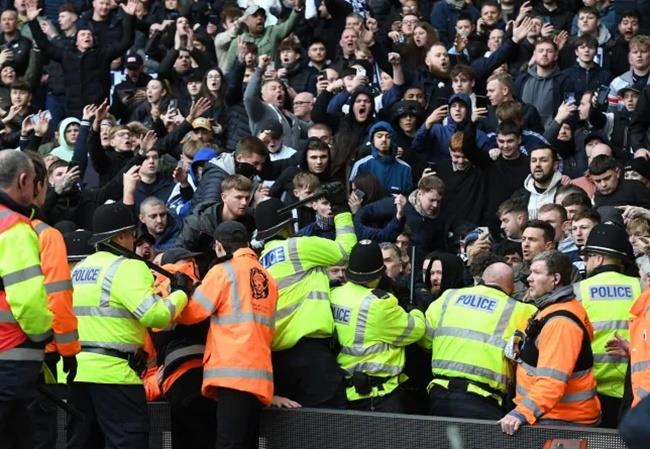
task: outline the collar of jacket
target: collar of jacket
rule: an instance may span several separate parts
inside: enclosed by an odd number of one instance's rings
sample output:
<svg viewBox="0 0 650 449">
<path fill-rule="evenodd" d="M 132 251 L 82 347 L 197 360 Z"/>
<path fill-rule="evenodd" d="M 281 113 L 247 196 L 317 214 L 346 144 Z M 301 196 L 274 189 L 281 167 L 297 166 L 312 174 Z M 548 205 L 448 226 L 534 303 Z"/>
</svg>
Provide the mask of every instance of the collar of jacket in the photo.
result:
<svg viewBox="0 0 650 449">
<path fill-rule="evenodd" d="M 540 310 L 552 304 L 559 302 L 564 302 L 571 299 L 575 297 L 572 285 L 569 285 L 557 288 L 548 294 L 534 300 L 534 303 Z"/>
<path fill-rule="evenodd" d="M 29 218 L 33 218 L 34 213 L 34 209 L 30 206 L 26 207 L 21 205 L 16 202 L 8 195 L 4 192 L 0 190 L 0 203 L 10 209 Z"/>
<path fill-rule="evenodd" d="M 612 264 L 605 264 L 607 265 L 602 265 L 597 267 L 589 274 L 588 278 L 590 278 L 596 275 L 606 272 L 613 272 L 622 273 L 622 269 L 620 266 Z"/>
</svg>

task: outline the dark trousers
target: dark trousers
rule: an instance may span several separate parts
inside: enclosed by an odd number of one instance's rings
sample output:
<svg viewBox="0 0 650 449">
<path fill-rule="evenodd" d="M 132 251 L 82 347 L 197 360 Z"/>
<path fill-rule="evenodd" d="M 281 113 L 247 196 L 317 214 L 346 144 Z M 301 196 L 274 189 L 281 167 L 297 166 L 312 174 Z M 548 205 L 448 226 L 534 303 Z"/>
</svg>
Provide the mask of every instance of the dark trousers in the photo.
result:
<svg viewBox="0 0 650 449">
<path fill-rule="evenodd" d="M 628 411 L 623 418 L 620 426 L 618 430 L 627 445 L 628 449 L 647 449 L 650 441 L 650 397 L 646 397 L 633 408 Z"/>
<path fill-rule="evenodd" d="M 466 418 L 492 420 L 499 420 L 503 417 L 505 413 L 495 400 L 491 398 L 487 398 L 468 392 L 448 390 L 434 385 L 430 393 L 430 415 L 462 418 Z"/>
<path fill-rule="evenodd" d="M 203 368 L 199 367 L 190 370 L 175 381 L 167 392 L 166 397 L 169 403 L 171 418 L 172 446 L 175 449 L 213 449 L 215 444 L 217 424 L 216 423 L 217 403 L 201 395 L 201 389 Z"/>
<path fill-rule="evenodd" d="M 614 429 L 618 427 L 619 413 L 621 408 L 622 400 L 623 399 L 599 394 L 598 395 L 601 405 L 601 422 L 600 427 L 612 428 Z"/>
<path fill-rule="evenodd" d="M 338 408 L 346 408 L 347 402 L 344 387 L 344 375 L 336 361 L 336 357 L 329 345 L 329 339 L 302 338 L 292 349 L 272 352 L 275 394 L 292 399 L 305 407 Z"/>
<path fill-rule="evenodd" d="M 34 445 L 31 421 L 28 410 L 28 406 L 31 399 L 21 398 L 7 401 L 0 401 L 0 449 L 33 449 Z"/>
<path fill-rule="evenodd" d="M 52 401 L 39 394 L 37 397 L 30 401 L 29 408 L 30 415 L 33 425 L 34 449 L 55 449 L 57 438 L 57 406 Z M 39 388 L 45 388 L 56 395 L 58 390 L 56 385 L 47 385 L 43 384 Z"/>
<path fill-rule="evenodd" d="M 250 393 L 227 388 L 218 388 L 219 404 L 217 408 L 217 420 L 218 424 L 217 433 L 217 449 L 257 449 L 259 446 L 259 422 L 261 405 L 256 396 Z"/>
<path fill-rule="evenodd" d="M 409 404 L 409 397 L 401 386 L 398 387 L 386 396 L 355 400 L 348 402 L 348 407 L 353 410 L 393 413 L 411 413 L 413 409 L 412 405 Z"/>
<path fill-rule="evenodd" d="M 74 382 L 70 388 L 70 405 L 81 412 L 84 418 L 72 417 L 67 430 L 68 434 L 67 449 L 95 449 L 104 447 L 106 449 L 148 449 L 149 420 L 145 393 L 143 385 L 131 385 L 101 384 Z"/>
</svg>

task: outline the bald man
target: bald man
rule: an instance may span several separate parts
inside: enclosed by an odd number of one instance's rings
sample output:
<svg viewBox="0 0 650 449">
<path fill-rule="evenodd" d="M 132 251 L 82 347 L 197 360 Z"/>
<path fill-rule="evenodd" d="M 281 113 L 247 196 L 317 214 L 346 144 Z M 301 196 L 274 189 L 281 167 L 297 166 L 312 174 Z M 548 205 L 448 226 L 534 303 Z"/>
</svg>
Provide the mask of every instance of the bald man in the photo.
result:
<svg viewBox="0 0 650 449">
<path fill-rule="evenodd" d="M 430 415 L 479 419 L 500 419 L 499 413 L 505 413 L 504 402 L 509 386 L 514 384 L 513 372 L 504 354 L 504 349 L 518 332 L 522 335 L 528 320 L 537 309 L 532 305 L 518 302 L 510 297 L 514 289 L 514 275 L 512 269 L 502 261 L 496 261 L 485 268 L 478 286 L 448 290 L 437 300 L 430 305 L 426 313 L 427 332 L 419 344 L 432 352 L 432 367 L 433 381 L 429 384 L 430 400 Z"/>
<path fill-rule="evenodd" d="M 600 142 L 593 145 L 594 146 L 588 145 L 585 148 L 588 164 L 589 165 L 594 158 L 600 155 L 613 156 L 613 149 L 608 145 Z M 584 176 L 571 180 L 571 183 L 583 189 L 588 194 L 589 198 L 593 200 L 596 189 L 595 185 L 587 173 Z"/>
</svg>

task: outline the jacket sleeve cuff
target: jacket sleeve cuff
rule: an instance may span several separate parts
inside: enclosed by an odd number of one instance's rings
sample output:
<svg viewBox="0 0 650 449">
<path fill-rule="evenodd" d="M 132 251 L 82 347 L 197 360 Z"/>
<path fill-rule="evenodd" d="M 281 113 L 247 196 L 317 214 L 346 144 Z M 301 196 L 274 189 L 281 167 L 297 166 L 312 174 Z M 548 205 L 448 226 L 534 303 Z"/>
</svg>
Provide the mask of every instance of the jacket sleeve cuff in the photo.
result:
<svg viewBox="0 0 650 449">
<path fill-rule="evenodd" d="M 526 424 L 528 422 L 527 421 L 524 415 L 519 412 L 515 409 L 507 414 L 519 420 L 522 424 Z"/>
</svg>

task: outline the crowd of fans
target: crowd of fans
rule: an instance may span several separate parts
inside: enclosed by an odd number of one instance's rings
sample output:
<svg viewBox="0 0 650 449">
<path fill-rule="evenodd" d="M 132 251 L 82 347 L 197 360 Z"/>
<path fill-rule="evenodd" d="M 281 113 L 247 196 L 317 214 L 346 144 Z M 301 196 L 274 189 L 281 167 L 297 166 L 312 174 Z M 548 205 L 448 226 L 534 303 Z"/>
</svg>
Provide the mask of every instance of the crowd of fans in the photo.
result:
<svg viewBox="0 0 650 449">
<path fill-rule="evenodd" d="M 650 254 L 650 34 L 650 4 L 644 1 L 578 0 L 292 0 L 228 1 L 66 0 L 6 0 L 0 18 L 0 144 L 2 149 L 40 152 L 47 166 L 49 187 L 42 213 L 44 221 L 63 230 L 91 229 L 93 211 L 108 200 L 131 206 L 139 227 L 135 252 L 153 261 L 175 246 L 209 254 L 215 227 L 223 221 L 240 221 L 251 233 L 255 232 L 254 207 L 273 196 L 288 204 L 305 199 L 334 180 L 346 184 L 357 238 L 380 242 L 386 268 L 386 288 L 424 311 L 445 289 L 473 285 L 489 258 L 499 255 L 515 269 L 515 299 L 527 301 L 530 262 L 538 253 L 555 248 L 572 258 L 575 282 L 585 276 L 580 251 L 592 226 L 609 220 L 625 227 L 637 257 Z M 332 204 L 322 197 L 294 209 L 297 235 L 335 238 Z M 329 270 L 334 283 L 344 280 L 340 266 Z"/>
</svg>

